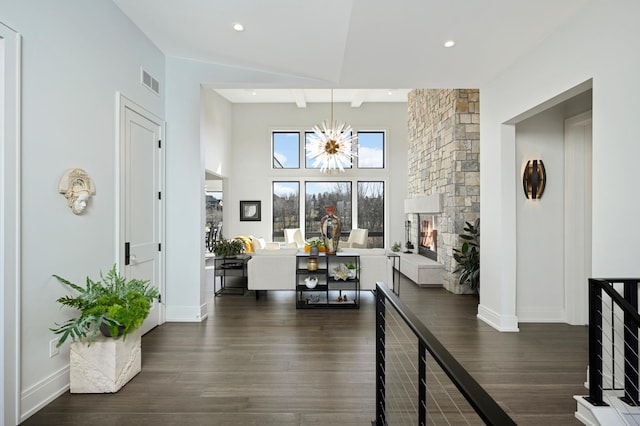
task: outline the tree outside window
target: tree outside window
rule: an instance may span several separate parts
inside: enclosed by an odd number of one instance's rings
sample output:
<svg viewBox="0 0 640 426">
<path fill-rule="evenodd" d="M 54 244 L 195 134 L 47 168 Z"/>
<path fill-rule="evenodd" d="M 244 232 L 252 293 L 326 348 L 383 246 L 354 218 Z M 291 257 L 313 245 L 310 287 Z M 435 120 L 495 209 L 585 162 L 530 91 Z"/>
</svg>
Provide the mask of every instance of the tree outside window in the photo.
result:
<svg viewBox="0 0 640 426">
<path fill-rule="evenodd" d="M 368 229 L 368 247 L 384 247 L 384 182 L 380 181 L 359 181 L 357 184 L 357 218 L 358 228 Z"/>
<path fill-rule="evenodd" d="M 289 228 L 300 228 L 300 218 L 299 208 L 300 202 L 300 186 L 299 182 L 273 181 L 273 212 L 272 241 L 279 242 L 284 242 L 284 229 Z"/>
<path fill-rule="evenodd" d="M 348 236 L 352 226 L 352 186 L 351 182 L 306 182 L 305 187 L 305 237 L 308 238 L 315 236 L 320 236 L 320 221 L 322 217 L 326 215 L 325 207 L 329 206 L 335 206 L 336 210 L 335 214 L 341 219 L 342 233 L 343 236 Z"/>
</svg>

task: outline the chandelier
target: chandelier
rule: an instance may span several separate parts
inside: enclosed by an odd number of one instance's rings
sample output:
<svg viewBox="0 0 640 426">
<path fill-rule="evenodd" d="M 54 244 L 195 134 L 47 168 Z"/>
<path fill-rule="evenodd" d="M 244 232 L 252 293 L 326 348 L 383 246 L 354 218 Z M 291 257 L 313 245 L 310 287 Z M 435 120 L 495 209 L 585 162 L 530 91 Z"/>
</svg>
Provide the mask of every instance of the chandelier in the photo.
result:
<svg viewBox="0 0 640 426">
<path fill-rule="evenodd" d="M 314 160 L 313 167 L 320 167 L 321 172 L 330 172 L 337 169 L 344 173 L 344 168 L 350 168 L 352 164 L 352 157 L 356 156 L 352 150 L 352 145 L 357 141 L 357 136 L 353 135 L 351 126 L 344 123 L 338 123 L 333 120 L 333 88 L 331 91 L 331 118 L 330 123 L 323 121 L 321 125 L 317 125 L 312 128 L 314 133 L 308 137 L 308 141 L 306 145 L 306 156 L 310 159 Z"/>
</svg>

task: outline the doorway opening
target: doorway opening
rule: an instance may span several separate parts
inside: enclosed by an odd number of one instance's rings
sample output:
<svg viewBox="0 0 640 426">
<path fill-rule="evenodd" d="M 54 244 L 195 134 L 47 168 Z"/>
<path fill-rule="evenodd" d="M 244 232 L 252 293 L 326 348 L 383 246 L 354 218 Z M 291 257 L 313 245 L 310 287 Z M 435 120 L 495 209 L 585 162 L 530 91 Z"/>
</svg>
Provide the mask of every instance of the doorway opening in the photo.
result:
<svg viewBox="0 0 640 426">
<path fill-rule="evenodd" d="M 528 160 L 543 160 L 547 173 L 547 184 L 542 198 L 535 200 L 527 199 L 520 184 L 516 189 L 516 314 L 519 322 L 564 322 L 572 324 L 586 324 L 587 277 L 591 274 L 591 121 L 592 97 L 591 82 L 582 89 L 550 105 L 546 105 L 515 124 L 516 155 L 515 164 L 517 175 L 521 177 Z"/>
</svg>

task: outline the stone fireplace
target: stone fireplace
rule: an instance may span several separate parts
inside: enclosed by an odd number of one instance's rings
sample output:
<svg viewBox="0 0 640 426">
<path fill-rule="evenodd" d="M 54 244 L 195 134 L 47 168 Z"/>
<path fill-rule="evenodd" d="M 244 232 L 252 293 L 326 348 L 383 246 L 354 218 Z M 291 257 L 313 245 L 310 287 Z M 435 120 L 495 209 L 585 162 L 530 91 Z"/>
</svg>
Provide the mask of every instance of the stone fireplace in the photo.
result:
<svg viewBox="0 0 640 426">
<path fill-rule="evenodd" d="M 438 261 L 438 242 L 437 219 L 441 213 L 442 205 L 440 193 L 435 195 L 423 196 L 405 200 L 404 210 L 407 215 L 408 219 L 406 223 L 409 246 L 411 248 L 410 252 L 419 254 L 433 260 Z"/>
<path fill-rule="evenodd" d="M 480 208 L 479 164 L 480 132 L 479 89 L 417 89 L 410 92 L 408 98 L 409 121 L 408 126 L 408 195 L 410 199 L 405 201 L 405 212 L 412 228 L 412 243 L 418 248 L 422 232 L 420 228 L 423 213 L 428 214 L 435 211 L 419 209 L 407 210 L 407 201 L 438 195 L 441 203 L 440 213 L 434 214 L 431 225 L 436 232 L 433 236 L 437 262 L 444 265 L 443 287 L 452 292 L 460 293 L 462 289 L 457 283 L 457 277 L 452 272 L 456 265 L 452 250 L 460 245 L 458 235 L 463 232 L 465 221 L 472 222 L 479 216 Z"/>
</svg>

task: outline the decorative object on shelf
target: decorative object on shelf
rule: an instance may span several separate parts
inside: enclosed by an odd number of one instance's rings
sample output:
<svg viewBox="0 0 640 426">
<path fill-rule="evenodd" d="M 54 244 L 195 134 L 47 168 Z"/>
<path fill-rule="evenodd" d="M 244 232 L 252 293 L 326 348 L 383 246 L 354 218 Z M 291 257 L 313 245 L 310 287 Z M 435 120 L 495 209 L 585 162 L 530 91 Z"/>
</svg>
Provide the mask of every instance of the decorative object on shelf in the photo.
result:
<svg viewBox="0 0 640 426">
<path fill-rule="evenodd" d="M 305 241 L 305 252 L 309 252 L 310 256 L 318 256 L 320 251 L 325 251 L 324 248 L 325 248 L 324 243 L 320 238 L 316 237 L 312 237 Z"/>
<path fill-rule="evenodd" d="M 261 201 L 240 201 L 240 221 L 261 221 Z"/>
<path fill-rule="evenodd" d="M 243 241 L 236 239 L 221 239 L 214 244 L 213 251 L 216 256 L 227 256 L 225 257 L 233 256 L 237 256 L 245 251 L 245 245 Z"/>
<path fill-rule="evenodd" d="M 345 265 L 348 270 L 348 278 L 350 279 L 354 279 L 356 276 L 357 271 L 356 264 L 353 262 L 349 262 L 346 264 Z"/>
<path fill-rule="evenodd" d="M 401 244 L 400 242 L 396 242 L 392 245 L 391 250 L 393 252 L 399 252 L 401 248 Z"/>
<path fill-rule="evenodd" d="M 345 264 L 340 264 L 335 267 L 333 271 L 334 273 L 334 279 L 339 280 L 343 280 L 345 281 L 350 278 L 350 274 L 349 269 Z"/>
<path fill-rule="evenodd" d="M 73 168 L 65 171 L 59 182 L 58 191 L 63 194 L 67 200 L 68 205 L 74 214 L 79 215 L 83 213 L 86 209 L 89 199 L 96 193 L 95 186 L 92 180 L 84 170 L 79 168 Z"/>
<path fill-rule="evenodd" d="M 353 134 L 351 126 L 344 123 L 338 123 L 334 121 L 333 114 L 333 89 L 331 89 L 331 117 L 329 125 L 326 121 L 322 122 L 321 126 L 314 126 L 312 129 L 314 133 L 308 137 L 308 142 L 306 145 L 306 156 L 314 161 L 313 167 L 320 166 L 320 172 L 329 172 L 338 169 L 343 173 L 345 168 L 350 168 L 352 165 L 352 157 L 356 156 L 352 149 L 352 145 L 356 142 L 357 136 Z"/>
<path fill-rule="evenodd" d="M 308 303 L 319 303 L 320 301 L 320 296 L 318 295 L 311 295 L 307 300 Z"/>
<path fill-rule="evenodd" d="M 468 285 L 471 290 L 477 292 L 480 284 L 480 239 L 479 241 L 480 230 L 479 225 L 480 219 L 478 218 L 472 223 L 466 222 L 464 229 L 466 233 L 458 235 L 460 239 L 464 240 L 460 249 L 453 249 L 453 254 L 454 258 L 458 264 L 453 271 L 453 273 L 459 273 L 459 285 Z"/>
<path fill-rule="evenodd" d="M 86 284 L 84 288 L 69 281 L 57 275 L 53 275 L 58 281 L 78 292 L 78 295 L 61 297 L 56 301 L 64 306 L 74 308 L 80 311 L 80 316 L 69 319 L 64 323 L 50 330 L 61 336 L 57 344 L 59 348 L 69 337 L 73 341 L 79 340 L 86 341 L 87 345 L 91 344 L 104 323 L 107 329 L 106 337 L 116 337 L 121 336 L 124 340 L 128 334 L 138 329 L 149 314 L 154 299 L 159 297 L 158 289 L 151 286 L 147 280 L 132 279 L 128 281 L 119 274 L 115 264 L 105 276 L 100 272 L 101 281 L 94 281 L 87 277 Z"/>
<path fill-rule="evenodd" d="M 307 288 L 312 289 L 316 287 L 318 283 L 318 281 L 317 277 L 313 276 L 311 276 L 304 279 Z"/>
<path fill-rule="evenodd" d="M 326 253 L 330 254 L 334 254 L 337 252 L 341 234 L 341 221 L 335 214 L 335 206 L 329 206 L 325 208 L 327 214 L 320 221 L 320 232 L 325 245 Z"/>
<path fill-rule="evenodd" d="M 318 259 L 315 257 L 309 257 L 307 261 L 307 270 L 310 271 L 317 271 L 318 269 Z"/>
<path fill-rule="evenodd" d="M 543 193 L 546 185 L 546 171 L 542 160 L 528 160 L 523 172 L 523 187 L 525 195 L 527 199 L 540 199 Z"/>
</svg>

